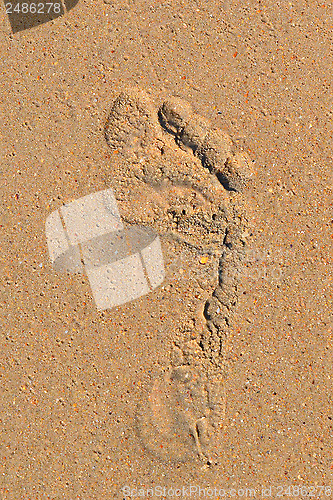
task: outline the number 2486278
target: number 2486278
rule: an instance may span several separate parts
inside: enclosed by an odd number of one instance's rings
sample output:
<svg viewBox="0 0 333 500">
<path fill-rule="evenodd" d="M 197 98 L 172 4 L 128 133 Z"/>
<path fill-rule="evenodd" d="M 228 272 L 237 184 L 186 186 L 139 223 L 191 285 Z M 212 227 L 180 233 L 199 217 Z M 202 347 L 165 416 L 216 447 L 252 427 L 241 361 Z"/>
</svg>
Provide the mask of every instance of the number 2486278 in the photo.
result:
<svg viewBox="0 0 333 500">
<path fill-rule="evenodd" d="M 61 4 L 59 3 L 45 2 L 47 3 L 30 3 L 32 4 L 24 3 L 16 3 L 18 4 L 6 3 L 6 14 L 20 13 L 25 14 L 43 14 L 52 12 L 56 14 L 61 14 Z"/>
</svg>

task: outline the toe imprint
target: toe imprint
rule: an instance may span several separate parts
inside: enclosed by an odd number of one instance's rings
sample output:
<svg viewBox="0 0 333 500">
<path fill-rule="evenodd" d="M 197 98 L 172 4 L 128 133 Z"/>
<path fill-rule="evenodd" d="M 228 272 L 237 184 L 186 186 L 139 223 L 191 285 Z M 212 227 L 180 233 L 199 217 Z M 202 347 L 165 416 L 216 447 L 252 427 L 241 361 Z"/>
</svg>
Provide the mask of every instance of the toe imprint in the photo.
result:
<svg viewBox="0 0 333 500">
<path fill-rule="evenodd" d="M 247 155 L 234 152 L 234 145 L 229 135 L 221 129 L 212 129 L 209 121 L 192 112 L 192 108 L 185 100 L 178 98 L 172 98 L 165 101 L 160 108 L 159 113 L 160 122 L 165 129 L 175 135 L 177 143 L 191 149 L 196 156 L 201 160 L 204 167 L 214 174 L 225 188 L 229 190 L 241 191 L 253 175 L 253 171 L 250 158 Z"/>
<path fill-rule="evenodd" d="M 158 120 L 148 96 L 144 91 L 137 89 L 133 89 L 127 92 L 122 92 L 115 101 L 112 108 L 106 125 L 105 132 L 106 141 L 112 150 L 116 150 L 127 156 L 135 155 L 152 144 L 160 135 Z"/>
<path fill-rule="evenodd" d="M 190 148 L 195 153 L 201 148 L 205 138 L 209 130 L 210 126 L 209 121 L 197 115 L 190 118 L 185 126 L 179 135 L 179 144 L 182 144 L 186 147 Z"/>
<path fill-rule="evenodd" d="M 190 104 L 184 100 L 176 97 L 172 97 L 163 103 L 159 111 L 159 115 L 160 121 L 163 127 L 170 132 L 176 135 L 179 135 L 191 118 L 193 114 L 192 108 Z"/>
<path fill-rule="evenodd" d="M 230 157 L 229 157 L 225 165 L 225 173 L 221 172 L 227 180 L 229 188 L 230 188 L 236 191 L 242 191 L 247 184 L 254 178 L 255 173 L 252 162 L 248 154 L 243 152 L 237 152 Z"/>
<path fill-rule="evenodd" d="M 198 150 L 196 154 L 203 161 L 204 166 L 214 173 L 222 174 L 228 158 L 232 155 L 233 145 L 230 137 L 226 133 L 219 129 L 213 129 L 207 133 L 201 146 Z"/>
</svg>

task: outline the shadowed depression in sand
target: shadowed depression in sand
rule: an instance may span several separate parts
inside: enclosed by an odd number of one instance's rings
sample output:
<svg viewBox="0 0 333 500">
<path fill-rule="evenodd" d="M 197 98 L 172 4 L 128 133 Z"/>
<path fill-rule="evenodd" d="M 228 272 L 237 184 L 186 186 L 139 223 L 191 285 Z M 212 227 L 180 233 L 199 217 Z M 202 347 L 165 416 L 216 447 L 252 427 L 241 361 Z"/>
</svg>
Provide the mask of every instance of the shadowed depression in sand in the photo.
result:
<svg viewBox="0 0 333 500">
<path fill-rule="evenodd" d="M 183 318 L 174 334 L 174 345 L 170 346 L 171 356 L 169 368 L 154 383 L 147 402 L 141 403 L 137 417 L 138 430 L 146 448 L 166 460 L 189 460 L 197 454 L 201 460 L 211 463 L 209 444 L 214 448 L 222 430 L 225 409 L 224 372 L 225 345 L 229 331 L 229 317 L 237 300 L 237 275 L 244 252 L 246 221 L 241 211 L 242 190 L 253 175 L 250 158 L 244 153 L 236 152 L 229 136 L 220 129 L 212 129 L 209 122 L 194 113 L 189 103 L 181 99 L 173 97 L 163 103 L 157 111 L 147 94 L 137 88 L 120 94 L 114 103 L 106 127 L 106 140 L 112 150 L 126 157 L 131 193 L 140 193 L 144 208 L 139 215 L 131 209 L 131 200 L 127 197 L 125 206 L 119 205 L 123 218 L 132 224 L 149 224 L 163 239 L 168 258 L 173 264 L 179 254 L 187 278 L 182 290 Z M 188 331 L 189 319 L 194 326 Z"/>
</svg>

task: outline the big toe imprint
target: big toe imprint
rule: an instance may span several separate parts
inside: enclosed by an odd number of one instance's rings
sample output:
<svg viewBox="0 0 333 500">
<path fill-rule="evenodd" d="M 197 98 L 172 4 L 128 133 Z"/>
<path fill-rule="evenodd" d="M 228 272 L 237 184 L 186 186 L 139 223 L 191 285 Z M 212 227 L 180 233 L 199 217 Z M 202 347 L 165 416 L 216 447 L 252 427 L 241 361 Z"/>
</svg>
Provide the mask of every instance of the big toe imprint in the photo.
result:
<svg viewBox="0 0 333 500">
<path fill-rule="evenodd" d="M 126 92 L 122 92 L 115 101 L 111 110 L 105 129 L 105 137 L 110 148 L 119 152 L 126 156 L 133 154 L 139 153 L 141 148 L 146 148 L 154 142 L 156 138 L 160 136 L 160 129 L 157 118 L 155 115 L 153 106 L 147 94 L 140 89 L 131 89 Z"/>
<path fill-rule="evenodd" d="M 204 304 L 206 324 L 201 335 L 181 339 L 182 324 L 178 323 L 174 341 L 180 355 L 153 384 L 147 402 L 140 407 L 137 418 L 139 433 L 146 449 L 165 460 L 187 461 L 197 456 L 204 460 L 210 460 L 210 448 L 215 446 L 214 439 L 223 426 L 225 398 L 222 370 L 229 311 L 236 301 L 235 273 L 221 266 L 222 254 L 225 262 L 233 261 L 233 270 L 238 264 L 233 255 L 239 255 L 239 235 L 244 228 L 240 227 L 239 218 L 235 215 L 234 196 L 239 196 L 253 177 L 252 163 L 247 154 L 236 150 L 229 135 L 220 129 L 213 128 L 209 121 L 195 113 L 188 102 L 177 97 L 170 97 L 156 109 L 147 93 L 139 89 L 132 89 L 120 94 L 114 102 L 105 129 L 107 143 L 123 168 L 115 189 L 122 201 L 120 205 L 123 219 L 132 224 L 150 225 L 161 235 L 171 236 L 173 240 L 216 257 L 215 279 L 205 281 L 210 299 Z M 194 292 L 198 286 L 205 287 L 199 279 L 203 275 L 197 270 L 192 252 L 187 263 L 191 271 L 184 287 L 183 308 L 189 318 L 194 312 L 195 296 L 204 297 Z M 194 357 L 182 355 L 190 346 L 196 353 Z M 200 260 L 199 269 L 205 261 L 206 257 Z"/>
</svg>

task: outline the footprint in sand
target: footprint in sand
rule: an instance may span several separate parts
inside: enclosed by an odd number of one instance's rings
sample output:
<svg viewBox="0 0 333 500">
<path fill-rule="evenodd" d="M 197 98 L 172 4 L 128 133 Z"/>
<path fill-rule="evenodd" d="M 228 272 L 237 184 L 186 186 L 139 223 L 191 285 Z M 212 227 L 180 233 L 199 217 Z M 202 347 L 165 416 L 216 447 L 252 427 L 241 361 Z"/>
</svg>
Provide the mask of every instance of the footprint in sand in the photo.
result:
<svg viewBox="0 0 333 500">
<path fill-rule="evenodd" d="M 209 121 L 196 114 L 189 103 L 177 97 L 169 98 L 155 107 L 148 94 L 137 88 L 119 94 L 113 105 L 105 129 L 105 136 L 117 165 L 113 173 L 113 184 L 123 219 L 130 224 L 152 227 L 161 237 L 166 268 L 174 271 L 172 284 L 181 294 L 181 306 L 172 336 L 173 340 L 170 350 L 170 364 L 154 381 L 146 401 L 137 408 L 137 430 L 146 450 L 163 460 L 188 461 L 198 458 L 209 463 L 223 425 L 225 406 L 224 382 L 226 345 L 232 312 L 237 300 L 237 286 L 240 266 L 245 253 L 247 220 L 245 190 L 253 175 L 252 162 L 245 153 L 235 151 L 231 138 L 223 131 L 212 127 Z"/>
</svg>

